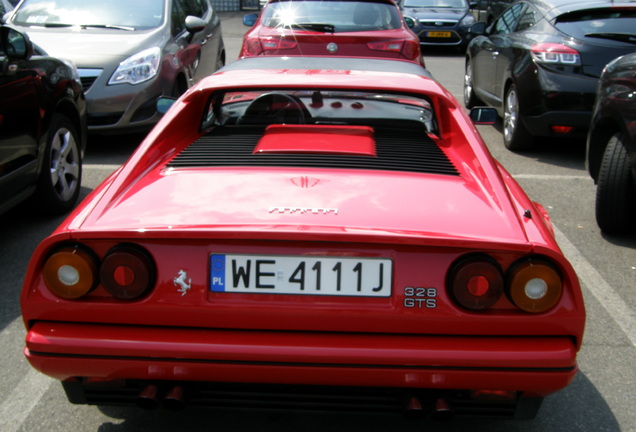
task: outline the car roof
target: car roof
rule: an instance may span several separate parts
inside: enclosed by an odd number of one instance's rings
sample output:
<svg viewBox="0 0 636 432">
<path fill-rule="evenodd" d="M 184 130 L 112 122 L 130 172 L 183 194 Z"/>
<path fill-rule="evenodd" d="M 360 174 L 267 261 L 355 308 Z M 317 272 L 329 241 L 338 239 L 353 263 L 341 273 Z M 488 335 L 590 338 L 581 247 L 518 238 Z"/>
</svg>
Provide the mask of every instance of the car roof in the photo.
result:
<svg viewBox="0 0 636 432">
<path fill-rule="evenodd" d="M 241 70 L 265 69 L 272 70 L 288 69 L 301 70 L 352 70 L 368 72 L 395 73 L 404 73 L 433 79 L 431 73 L 426 69 L 412 62 L 397 60 L 390 60 L 378 58 L 332 57 L 317 57 L 295 56 L 282 57 L 272 56 L 259 56 L 242 58 L 226 65 L 217 72 Z"/>
<path fill-rule="evenodd" d="M 524 0 L 546 11 L 547 18 L 550 19 L 565 13 L 581 10 L 613 7 L 611 8 L 627 7 L 636 8 L 636 0 L 622 0 L 618 1 L 606 0 Z"/>
</svg>

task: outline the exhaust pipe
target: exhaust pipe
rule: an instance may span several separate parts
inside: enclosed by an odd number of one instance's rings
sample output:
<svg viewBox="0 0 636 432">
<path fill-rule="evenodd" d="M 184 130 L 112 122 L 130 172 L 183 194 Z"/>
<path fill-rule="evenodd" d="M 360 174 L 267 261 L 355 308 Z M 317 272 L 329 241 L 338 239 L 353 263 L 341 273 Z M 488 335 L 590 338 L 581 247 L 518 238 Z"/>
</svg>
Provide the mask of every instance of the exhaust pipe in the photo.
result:
<svg viewBox="0 0 636 432">
<path fill-rule="evenodd" d="M 434 409 L 431 415 L 432 419 L 438 421 L 451 421 L 454 417 L 454 413 L 451 409 L 448 403 L 445 399 L 440 398 L 436 400 Z"/>
<path fill-rule="evenodd" d="M 412 395 L 406 402 L 405 408 L 403 414 L 406 419 L 411 420 L 415 420 L 420 419 L 424 416 L 424 412 L 420 399 Z"/>
<path fill-rule="evenodd" d="M 162 406 L 167 409 L 172 410 L 183 410 L 186 406 L 184 399 L 184 391 L 183 387 L 179 386 L 175 386 L 170 390 L 166 396 L 162 401 Z"/>
<path fill-rule="evenodd" d="M 156 409 L 159 405 L 157 398 L 158 391 L 158 387 L 155 385 L 147 385 L 144 389 L 138 396 L 136 400 L 136 404 L 140 407 L 146 409 Z"/>
</svg>

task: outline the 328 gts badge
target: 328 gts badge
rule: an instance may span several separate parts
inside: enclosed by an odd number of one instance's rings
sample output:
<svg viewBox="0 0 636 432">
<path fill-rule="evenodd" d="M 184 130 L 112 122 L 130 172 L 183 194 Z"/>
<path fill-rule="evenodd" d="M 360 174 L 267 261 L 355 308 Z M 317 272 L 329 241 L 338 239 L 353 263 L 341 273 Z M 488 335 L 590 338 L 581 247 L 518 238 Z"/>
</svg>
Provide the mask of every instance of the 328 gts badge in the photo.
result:
<svg viewBox="0 0 636 432">
<path fill-rule="evenodd" d="M 437 288 L 429 287 L 404 287 L 404 296 L 405 296 L 403 305 L 407 308 L 421 308 L 434 309 L 437 305 Z"/>
</svg>

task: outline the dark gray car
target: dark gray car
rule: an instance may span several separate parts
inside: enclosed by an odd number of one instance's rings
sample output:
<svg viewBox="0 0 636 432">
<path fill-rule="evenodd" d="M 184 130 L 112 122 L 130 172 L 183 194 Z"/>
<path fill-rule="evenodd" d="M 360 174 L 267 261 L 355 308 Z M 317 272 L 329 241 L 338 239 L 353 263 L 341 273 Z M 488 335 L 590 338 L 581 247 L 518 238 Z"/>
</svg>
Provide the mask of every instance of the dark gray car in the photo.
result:
<svg viewBox="0 0 636 432">
<path fill-rule="evenodd" d="M 107 2 L 67 0 L 25 0 L 10 14 L 9 23 L 27 32 L 32 40 L 51 55 L 72 60 L 77 65 L 85 92 L 88 106 L 89 132 L 114 133 L 145 131 L 151 128 L 158 119 L 155 108 L 156 99 L 160 96 L 178 96 L 200 79 L 214 72 L 225 63 L 225 51 L 221 33 L 220 20 L 209 0 L 112 0 Z"/>
</svg>

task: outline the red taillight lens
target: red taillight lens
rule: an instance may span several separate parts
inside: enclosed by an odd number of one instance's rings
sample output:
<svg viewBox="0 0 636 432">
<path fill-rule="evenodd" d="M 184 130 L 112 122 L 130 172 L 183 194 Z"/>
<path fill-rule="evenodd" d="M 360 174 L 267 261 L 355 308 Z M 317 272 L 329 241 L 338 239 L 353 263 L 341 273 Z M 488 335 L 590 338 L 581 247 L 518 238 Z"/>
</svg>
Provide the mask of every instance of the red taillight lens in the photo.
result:
<svg viewBox="0 0 636 432">
<path fill-rule="evenodd" d="M 420 60 L 417 58 L 421 56 L 419 42 L 407 40 L 404 44 L 402 51 L 402 55 L 406 58 L 410 60 Z"/>
<path fill-rule="evenodd" d="M 482 310 L 491 307 L 498 301 L 502 294 L 504 285 L 503 274 L 497 265 L 491 260 L 485 257 L 474 257 L 460 261 L 456 264 L 450 274 L 449 281 L 449 289 L 452 296 L 459 305 L 470 310 Z"/>
<path fill-rule="evenodd" d="M 94 257 L 86 251 L 78 247 L 67 247 L 57 251 L 50 256 L 45 263 L 43 269 L 43 276 L 46 286 L 57 296 L 66 299 L 76 299 L 85 295 L 95 287 L 97 282 L 97 263 Z"/>
<path fill-rule="evenodd" d="M 271 38 L 260 38 L 261 45 L 265 51 L 270 50 L 281 50 L 292 49 L 297 46 L 297 41 L 292 40 L 273 37 Z"/>
<path fill-rule="evenodd" d="M 571 126 L 557 125 L 553 125 L 551 126 L 550 127 L 552 132 L 559 135 L 565 135 L 570 133 L 575 128 Z"/>
<path fill-rule="evenodd" d="M 572 48 L 562 44 L 550 43 L 539 43 L 541 44 L 536 44 L 531 47 L 531 53 L 534 60 L 540 63 L 559 65 L 565 65 L 576 66 L 580 65 L 580 56 L 579 52 Z"/>
<path fill-rule="evenodd" d="M 508 295 L 511 301 L 518 307 L 526 312 L 535 313 L 545 312 L 555 306 L 561 297 L 563 289 L 563 286 L 560 274 L 552 265 L 543 260 L 537 259 L 526 259 L 512 267 L 508 275 Z"/>
<path fill-rule="evenodd" d="M 367 43 L 368 48 L 373 50 L 388 51 L 396 52 L 401 53 L 405 40 L 391 40 L 389 41 L 381 41 L 371 42 Z"/>
<path fill-rule="evenodd" d="M 257 38 L 252 38 L 247 40 L 246 40 L 244 44 L 244 52 L 243 54 L 247 56 L 256 56 L 262 53 L 263 50 L 259 39 Z"/>
<path fill-rule="evenodd" d="M 136 299 L 144 295 L 151 289 L 154 284 L 156 272 L 154 264 L 150 257 L 143 251 L 138 248 L 127 245 L 116 247 L 107 254 L 102 263 L 100 271 L 100 277 L 102 285 L 110 294 L 119 299 L 126 300 L 131 300 Z"/>
</svg>

